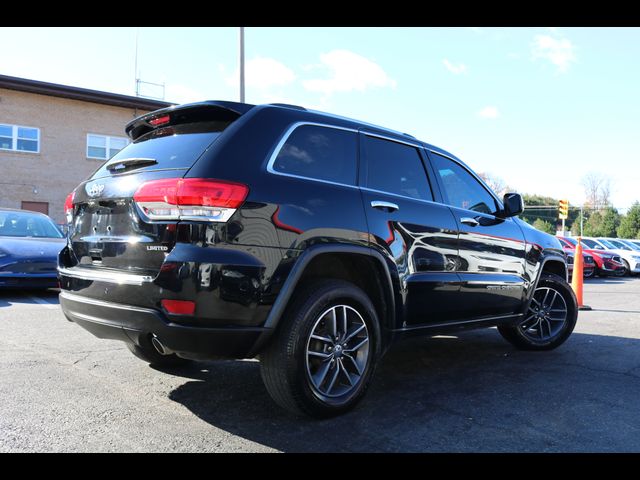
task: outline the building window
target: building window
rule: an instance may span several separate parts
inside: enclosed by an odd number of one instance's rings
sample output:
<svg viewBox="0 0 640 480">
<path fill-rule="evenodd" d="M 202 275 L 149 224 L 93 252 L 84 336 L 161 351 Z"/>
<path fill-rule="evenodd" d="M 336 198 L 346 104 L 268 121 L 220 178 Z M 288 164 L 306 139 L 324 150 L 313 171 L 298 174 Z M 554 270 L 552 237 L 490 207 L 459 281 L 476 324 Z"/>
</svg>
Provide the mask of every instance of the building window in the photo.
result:
<svg viewBox="0 0 640 480">
<path fill-rule="evenodd" d="M 115 137 L 93 134 L 87 134 L 87 158 L 106 160 L 112 157 L 128 144 L 128 139 L 121 137 Z"/>
<path fill-rule="evenodd" d="M 0 149 L 7 150 L 34 153 L 39 153 L 40 130 L 38 128 L 4 124 L 0 124 Z"/>
</svg>

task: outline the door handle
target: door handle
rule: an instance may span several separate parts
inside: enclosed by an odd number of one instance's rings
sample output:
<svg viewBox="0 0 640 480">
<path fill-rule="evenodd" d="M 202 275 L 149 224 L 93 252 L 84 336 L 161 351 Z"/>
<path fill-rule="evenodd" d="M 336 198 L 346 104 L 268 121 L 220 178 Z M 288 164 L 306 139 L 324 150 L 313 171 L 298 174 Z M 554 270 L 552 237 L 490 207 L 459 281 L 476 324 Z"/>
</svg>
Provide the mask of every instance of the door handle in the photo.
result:
<svg viewBox="0 0 640 480">
<path fill-rule="evenodd" d="M 396 204 L 390 202 L 373 200 L 375 201 L 371 201 L 371 207 L 378 209 L 380 209 L 390 211 L 395 211 L 399 210 L 399 206 Z"/>
<path fill-rule="evenodd" d="M 474 218 L 470 217 L 462 217 L 461 219 L 460 217 L 460 222 L 469 226 L 470 226 L 474 227 L 479 225 L 479 221 Z"/>
</svg>

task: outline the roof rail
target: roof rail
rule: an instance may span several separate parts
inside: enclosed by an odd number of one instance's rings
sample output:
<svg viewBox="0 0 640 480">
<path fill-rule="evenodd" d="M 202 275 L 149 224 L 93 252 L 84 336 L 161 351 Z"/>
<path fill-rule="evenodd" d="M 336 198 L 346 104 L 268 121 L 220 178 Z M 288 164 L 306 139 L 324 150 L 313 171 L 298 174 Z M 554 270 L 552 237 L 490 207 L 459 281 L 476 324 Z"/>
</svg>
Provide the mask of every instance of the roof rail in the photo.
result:
<svg viewBox="0 0 640 480">
<path fill-rule="evenodd" d="M 307 111 L 307 109 L 301 106 L 283 103 L 271 103 L 268 105 L 284 107 L 289 108 L 305 111 Z"/>
</svg>

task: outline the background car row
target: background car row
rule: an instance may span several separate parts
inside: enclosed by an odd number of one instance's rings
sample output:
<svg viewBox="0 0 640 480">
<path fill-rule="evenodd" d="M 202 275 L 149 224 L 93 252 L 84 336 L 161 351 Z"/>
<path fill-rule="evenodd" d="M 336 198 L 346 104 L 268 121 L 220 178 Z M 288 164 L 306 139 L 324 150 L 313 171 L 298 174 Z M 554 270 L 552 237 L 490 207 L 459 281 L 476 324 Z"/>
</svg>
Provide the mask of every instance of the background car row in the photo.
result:
<svg viewBox="0 0 640 480">
<path fill-rule="evenodd" d="M 587 255 L 592 257 L 594 265 L 594 273 L 599 276 L 622 276 L 626 274 L 635 275 L 640 274 L 640 240 L 635 240 L 582 237 L 581 242 L 583 251 L 583 255 Z M 558 237 L 567 253 L 575 254 L 575 249 L 578 243 L 577 238 L 560 236 Z M 587 259 L 585 256 L 585 277 L 587 277 Z"/>
<path fill-rule="evenodd" d="M 44 288 L 57 287 L 57 255 L 65 244 L 64 226 L 55 224 L 48 216 L 40 213 L 21 210 L 0 209 L 0 287 L 40 287 Z M 635 275 L 640 274 L 640 239 L 600 238 L 582 237 L 584 268 L 584 279 L 596 276 L 621 276 L 626 274 Z M 577 238 L 558 236 L 568 259 L 569 275 L 572 276 Z"/>
</svg>

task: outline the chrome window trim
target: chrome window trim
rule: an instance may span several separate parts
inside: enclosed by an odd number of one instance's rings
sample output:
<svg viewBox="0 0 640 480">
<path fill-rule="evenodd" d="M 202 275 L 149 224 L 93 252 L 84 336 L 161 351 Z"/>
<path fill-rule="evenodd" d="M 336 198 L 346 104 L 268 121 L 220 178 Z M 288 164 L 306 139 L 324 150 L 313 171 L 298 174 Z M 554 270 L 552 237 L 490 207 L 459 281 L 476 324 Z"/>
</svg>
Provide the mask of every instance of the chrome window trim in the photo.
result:
<svg viewBox="0 0 640 480">
<path fill-rule="evenodd" d="M 501 200 L 499 200 L 495 193 L 489 188 L 483 180 L 468 167 L 464 165 L 461 161 L 454 158 L 444 153 L 434 150 L 430 148 L 424 148 L 429 152 L 434 154 L 439 155 L 450 160 L 454 162 L 464 170 L 468 172 L 472 177 L 476 179 L 487 192 L 497 203 L 501 210 L 503 210 L 504 206 Z M 463 208 L 449 205 L 450 206 L 456 208 Z M 471 211 L 473 210 L 464 209 L 463 210 Z M 496 215 L 490 214 L 486 214 L 489 215 L 494 216 Z M 481 212 L 475 212 L 478 213 L 483 213 Z"/>
<path fill-rule="evenodd" d="M 394 193 L 388 192 L 367 187 L 360 187 L 360 190 L 371 193 L 377 193 L 382 195 L 386 195 L 396 197 L 403 199 L 415 201 L 424 203 L 435 204 L 442 206 L 448 206 L 444 204 L 433 200 L 422 199 Z"/>
<path fill-rule="evenodd" d="M 314 122 L 301 121 L 293 123 L 284 133 L 276 145 L 268 160 L 266 169 L 268 173 L 287 177 L 319 182 L 336 186 L 358 189 L 357 182 L 357 178 L 354 179 L 354 183 L 353 185 L 321 179 L 276 171 L 273 166 L 277 157 L 285 143 L 295 130 L 302 126 L 312 126 L 328 128 L 339 130 L 352 132 L 357 135 L 358 131 L 355 129 Z"/>
<path fill-rule="evenodd" d="M 402 144 L 418 149 L 424 148 L 424 146 L 417 142 L 407 141 L 403 139 L 400 139 L 385 135 L 372 132 L 364 131 L 366 130 L 361 130 L 362 134 L 367 136 L 377 138 Z"/>
<path fill-rule="evenodd" d="M 408 136 L 415 139 L 412 135 L 375 124 L 335 114 L 327 112 L 311 109 L 306 109 L 307 112 L 320 115 L 341 121 L 345 121 L 351 123 L 356 123 L 361 126 L 358 128 L 371 128 L 376 130 L 392 132 L 393 133 L 400 136 Z"/>
</svg>

